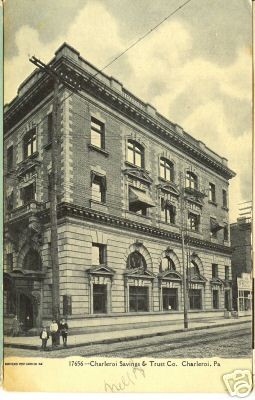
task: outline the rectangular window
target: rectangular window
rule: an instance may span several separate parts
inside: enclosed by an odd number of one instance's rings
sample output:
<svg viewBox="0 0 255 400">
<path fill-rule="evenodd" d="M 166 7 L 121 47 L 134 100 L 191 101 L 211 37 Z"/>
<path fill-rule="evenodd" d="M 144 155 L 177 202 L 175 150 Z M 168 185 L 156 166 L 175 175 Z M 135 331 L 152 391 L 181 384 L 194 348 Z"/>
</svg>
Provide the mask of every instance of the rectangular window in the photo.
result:
<svg viewBox="0 0 255 400">
<path fill-rule="evenodd" d="M 98 202 L 105 203 L 106 199 L 106 177 L 102 175 L 98 175 L 94 172 L 92 171 L 91 175 L 92 195 L 92 200 Z"/>
<path fill-rule="evenodd" d="M 218 276 L 218 264 L 212 264 L 212 278 L 217 278 Z"/>
<path fill-rule="evenodd" d="M 13 160 L 14 162 L 13 155 L 13 146 L 10 146 L 7 150 L 7 171 L 8 171 L 12 170 L 13 166 Z"/>
<path fill-rule="evenodd" d="M 34 128 L 25 135 L 23 141 L 23 146 L 24 158 L 26 158 L 34 154 L 37 150 L 36 130 L 35 128 Z"/>
<path fill-rule="evenodd" d="M 7 267 L 8 271 L 12 271 L 13 269 L 13 255 L 14 254 L 10 253 L 9 254 L 8 253 L 6 257 Z"/>
<path fill-rule="evenodd" d="M 209 183 L 209 201 L 214 202 L 212 203 L 216 203 L 216 194 L 215 185 L 213 183 Z"/>
<path fill-rule="evenodd" d="M 95 266 L 103 264 L 106 264 L 106 245 L 101 244 L 97 243 L 92 243 L 92 265 Z"/>
<path fill-rule="evenodd" d="M 190 231 L 194 231 L 198 232 L 199 231 L 200 219 L 200 215 L 194 214 L 190 212 L 189 211 L 188 218 L 188 229 L 192 230 Z"/>
<path fill-rule="evenodd" d="M 138 312 L 147 311 L 150 309 L 149 308 L 148 287 L 129 286 L 129 311 L 132 312 Z"/>
<path fill-rule="evenodd" d="M 52 142 L 53 134 L 53 117 L 51 112 L 49 115 L 48 113 L 47 120 L 47 127 L 48 139 L 48 143 L 51 143 Z"/>
<path fill-rule="evenodd" d="M 13 210 L 14 206 L 14 193 L 12 192 L 11 194 L 7 196 L 7 204 L 6 202 L 7 207 L 7 211 L 9 211 Z"/>
<path fill-rule="evenodd" d="M 230 278 L 230 270 L 229 266 L 225 266 L 225 280 L 229 280 Z"/>
<path fill-rule="evenodd" d="M 163 310 L 166 311 L 174 310 L 178 310 L 178 292 L 176 288 L 163 288 L 162 292 L 163 298 Z"/>
<path fill-rule="evenodd" d="M 228 241 L 229 237 L 228 225 L 226 224 L 224 227 L 224 241 Z"/>
<path fill-rule="evenodd" d="M 104 148 L 105 146 L 105 127 L 103 123 L 92 117 L 91 120 L 91 144 L 99 148 Z"/>
<path fill-rule="evenodd" d="M 218 290 L 214 290 L 212 291 L 213 301 L 213 309 L 218 309 L 219 307 L 219 294 Z"/>
<path fill-rule="evenodd" d="M 93 284 L 93 312 L 94 314 L 105 313 L 107 312 L 107 285 L 101 284 Z"/>
<path fill-rule="evenodd" d="M 218 226 L 216 218 L 211 217 L 210 220 L 210 227 L 211 237 L 213 238 L 217 238 L 217 224 Z"/>
<path fill-rule="evenodd" d="M 176 216 L 176 207 L 167 200 L 166 200 L 163 198 L 161 198 L 161 217 L 164 222 L 168 223 L 175 224 Z"/>
<path fill-rule="evenodd" d="M 198 309 L 202 309 L 202 298 L 201 289 L 190 289 L 189 292 L 189 297 L 190 309 L 193 310 Z"/>
<path fill-rule="evenodd" d="M 227 208 L 227 191 L 223 189 L 222 192 L 222 201 L 223 207 Z"/>
<path fill-rule="evenodd" d="M 63 314 L 64 316 L 71 315 L 72 315 L 72 296 L 68 295 L 63 295 Z"/>
<path fill-rule="evenodd" d="M 35 182 L 21 189 L 20 194 L 21 194 L 21 198 L 23 202 L 23 204 L 26 204 L 33 200 L 35 200 L 36 186 Z"/>
</svg>

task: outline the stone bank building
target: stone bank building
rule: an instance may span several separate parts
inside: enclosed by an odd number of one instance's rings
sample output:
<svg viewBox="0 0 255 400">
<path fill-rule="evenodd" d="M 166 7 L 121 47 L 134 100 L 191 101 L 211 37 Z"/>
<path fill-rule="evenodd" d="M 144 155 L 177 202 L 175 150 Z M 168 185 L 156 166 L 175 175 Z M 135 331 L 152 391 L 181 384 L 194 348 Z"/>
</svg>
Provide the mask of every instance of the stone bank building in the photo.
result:
<svg viewBox="0 0 255 400">
<path fill-rule="evenodd" d="M 81 90 L 76 95 L 61 84 L 59 89 L 58 174 L 58 244 L 60 276 L 60 313 L 68 318 L 70 326 L 119 324 L 182 319 L 183 315 L 183 268 L 186 268 L 190 318 L 224 314 L 224 309 L 231 309 L 231 255 L 228 218 L 228 181 L 236 174 L 228 167 L 227 160 L 209 149 L 204 143 L 193 138 L 179 126 L 160 115 L 153 106 L 140 100 L 115 79 L 100 72 L 69 45 L 63 44 L 56 52 L 50 63 L 58 72 L 80 82 Z M 20 86 L 16 97 L 5 106 L 4 115 L 5 237 L 4 272 L 4 314 L 6 325 L 15 313 L 27 329 L 39 326 L 52 318 L 52 269 L 50 253 L 51 240 L 49 211 L 50 207 L 49 197 L 51 170 L 53 80 L 45 73 L 37 68 Z M 182 231 L 186 242 L 182 249 Z"/>
</svg>

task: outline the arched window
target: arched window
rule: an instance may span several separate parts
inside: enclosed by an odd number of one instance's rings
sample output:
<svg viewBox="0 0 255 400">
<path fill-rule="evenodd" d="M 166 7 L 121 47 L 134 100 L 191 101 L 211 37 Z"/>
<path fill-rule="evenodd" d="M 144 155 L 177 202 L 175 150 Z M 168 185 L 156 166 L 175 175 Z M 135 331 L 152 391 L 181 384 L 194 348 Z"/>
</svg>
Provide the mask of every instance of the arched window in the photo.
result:
<svg viewBox="0 0 255 400">
<path fill-rule="evenodd" d="M 200 271 L 198 266 L 195 261 L 192 260 L 191 263 L 189 271 L 189 273 L 191 277 L 196 276 L 200 276 Z"/>
<path fill-rule="evenodd" d="M 127 268 L 130 269 L 138 268 L 142 268 L 146 269 L 146 262 L 142 254 L 137 251 L 135 251 L 130 254 L 129 255 L 127 259 Z"/>
<path fill-rule="evenodd" d="M 168 181 L 173 181 L 174 179 L 174 167 L 173 163 L 172 163 L 168 160 L 164 158 L 161 158 L 160 161 L 160 177 Z"/>
<path fill-rule="evenodd" d="M 160 267 L 160 270 L 163 271 L 171 270 L 175 271 L 176 269 L 176 267 L 174 261 L 169 257 L 167 256 L 163 258 L 162 259 Z"/>
<path fill-rule="evenodd" d="M 144 149 L 141 145 L 136 142 L 132 140 L 129 140 L 128 142 L 127 161 L 139 167 L 143 168 L 144 166 Z"/>
<path fill-rule="evenodd" d="M 187 171 L 186 174 L 186 188 L 195 189 L 197 189 L 198 184 L 198 180 L 197 175 L 190 171 Z"/>
<path fill-rule="evenodd" d="M 32 249 L 30 249 L 27 253 L 24 258 L 23 264 L 23 268 L 26 270 L 32 270 L 34 271 L 41 270 L 42 265 L 41 264 L 41 259 L 39 254 L 36 250 Z"/>
</svg>

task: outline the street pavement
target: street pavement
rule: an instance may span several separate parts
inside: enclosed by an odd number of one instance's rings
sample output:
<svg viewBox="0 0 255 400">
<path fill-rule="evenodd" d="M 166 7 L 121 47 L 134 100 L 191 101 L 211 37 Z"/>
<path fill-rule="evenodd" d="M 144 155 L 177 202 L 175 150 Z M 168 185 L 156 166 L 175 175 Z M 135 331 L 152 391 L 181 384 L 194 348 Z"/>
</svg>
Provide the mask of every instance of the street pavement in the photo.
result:
<svg viewBox="0 0 255 400">
<path fill-rule="evenodd" d="M 104 331 L 102 326 L 102 332 L 91 332 L 72 335 L 71 329 L 68 338 L 68 347 L 70 348 L 83 346 L 87 346 L 92 344 L 113 343 L 145 338 L 164 335 L 171 333 L 183 332 L 183 321 L 171 321 L 168 325 L 151 326 L 139 328 L 133 326 L 132 328 L 115 331 L 113 326 L 112 331 Z M 236 319 L 212 318 L 208 318 L 201 320 L 197 319 L 189 322 L 188 332 L 192 331 L 209 329 L 212 328 L 218 328 L 224 326 L 236 326 L 237 330 L 239 325 L 246 322 L 249 328 L 249 321 L 251 326 L 251 316 L 246 317 L 241 317 Z M 40 338 L 36 336 L 32 337 L 23 336 L 17 337 L 4 336 L 4 347 L 14 347 L 35 350 L 40 348 L 41 344 Z M 58 348 L 62 349 L 62 345 Z"/>
</svg>

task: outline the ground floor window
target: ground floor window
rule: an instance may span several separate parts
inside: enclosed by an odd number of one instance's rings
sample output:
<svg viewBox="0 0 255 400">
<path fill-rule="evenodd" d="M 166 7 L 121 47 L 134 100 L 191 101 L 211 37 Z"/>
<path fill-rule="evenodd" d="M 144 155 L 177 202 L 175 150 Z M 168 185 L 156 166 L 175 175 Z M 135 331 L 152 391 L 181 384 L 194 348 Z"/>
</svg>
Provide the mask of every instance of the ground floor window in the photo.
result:
<svg viewBox="0 0 255 400">
<path fill-rule="evenodd" d="M 97 314 L 98 313 L 106 313 L 107 311 L 107 285 L 101 284 L 93 284 L 93 313 Z"/>
<path fill-rule="evenodd" d="M 190 289 L 189 292 L 189 299 L 190 309 L 202 309 L 202 293 L 201 289 Z"/>
<path fill-rule="evenodd" d="M 178 293 L 177 288 L 163 288 L 162 292 L 163 300 L 163 309 L 164 311 L 173 310 L 177 310 L 178 308 Z"/>
<path fill-rule="evenodd" d="M 148 287 L 129 286 L 129 311 L 132 312 L 137 312 L 148 311 L 149 309 L 149 302 Z"/>
<path fill-rule="evenodd" d="M 249 291 L 243 291 L 243 290 L 238 292 L 239 302 L 239 311 L 250 311 L 251 309 L 251 292 Z"/>
<path fill-rule="evenodd" d="M 213 308 L 214 309 L 218 309 L 219 307 L 219 295 L 218 290 L 213 290 L 212 292 Z"/>
</svg>

